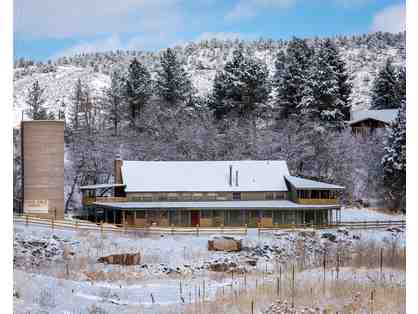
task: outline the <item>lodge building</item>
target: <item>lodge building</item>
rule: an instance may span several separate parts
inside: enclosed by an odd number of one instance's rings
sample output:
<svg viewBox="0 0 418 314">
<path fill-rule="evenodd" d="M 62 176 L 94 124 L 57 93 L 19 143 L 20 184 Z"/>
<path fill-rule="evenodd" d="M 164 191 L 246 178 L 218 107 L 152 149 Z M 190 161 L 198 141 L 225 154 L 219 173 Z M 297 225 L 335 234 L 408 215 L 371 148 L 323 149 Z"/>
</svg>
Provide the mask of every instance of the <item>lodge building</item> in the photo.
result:
<svg viewBox="0 0 418 314">
<path fill-rule="evenodd" d="M 296 224 L 312 224 L 316 225 L 339 222 L 340 206 L 338 202 L 338 194 L 345 187 L 291 176 L 285 161 L 151 161 L 127 161 L 117 158 L 114 164 L 115 183 L 109 184 L 88 185 L 80 187 L 83 195 L 83 206 L 93 220 L 111 223 L 141 226 L 190 226 L 211 227 L 230 226 L 267 227 Z"/>
</svg>

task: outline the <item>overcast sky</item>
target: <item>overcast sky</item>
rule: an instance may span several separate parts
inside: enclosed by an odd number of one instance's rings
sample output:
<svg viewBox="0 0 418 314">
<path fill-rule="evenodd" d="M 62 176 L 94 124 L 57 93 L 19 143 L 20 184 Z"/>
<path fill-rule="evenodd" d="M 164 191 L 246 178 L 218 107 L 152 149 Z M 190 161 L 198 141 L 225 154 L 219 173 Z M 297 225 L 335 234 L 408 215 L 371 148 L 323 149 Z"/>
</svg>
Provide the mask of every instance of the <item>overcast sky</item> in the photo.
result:
<svg viewBox="0 0 418 314">
<path fill-rule="evenodd" d="M 119 49 L 157 50 L 166 47 L 207 38 L 232 38 L 255 39 L 260 37 L 278 39 L 278 38 L 328 36 L 339 34 L 349 35 L 379 31 L 397 32 L 405 30 L 405 1 L 383 0 L 187 0 L 30 0 L 14 0 L 14 57 L 26 57 L 41 60 L 83 52 L 105 51 Z"/>
</svg>

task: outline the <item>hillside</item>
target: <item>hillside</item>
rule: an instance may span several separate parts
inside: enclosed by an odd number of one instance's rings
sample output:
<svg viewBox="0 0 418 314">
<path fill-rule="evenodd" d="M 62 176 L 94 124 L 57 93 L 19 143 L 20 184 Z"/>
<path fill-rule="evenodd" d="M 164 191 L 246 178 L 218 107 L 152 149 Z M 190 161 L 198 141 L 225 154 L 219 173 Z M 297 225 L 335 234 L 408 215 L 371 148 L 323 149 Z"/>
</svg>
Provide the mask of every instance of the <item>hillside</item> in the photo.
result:
<svg viewBox="0 0 418 314">
<path fill-rule="evenodd" d="M 162 52 L 122 51 L 87 54 L 64 57 L 46 64 L 17 60 L 15 65 L 14 90 L 14 124 L 17 125 L 21 118 L 23 112 L 26 108 L 25 99 L 28 89 L 35 80 L 39 80 L 40 85 L 45 88 L 45 95 L 47 108 L 57 113 L 62 103 L 69 104 L 75 82 L 80 79 L 90 87 L 93 95 L 99 97 L 105 87 L 109 86 L 110 82 L 109 73 L 115 68 L 126 69 L 131 59 L 137 57 L 154 74 L 159 65 L 159 57 Z M 369 94 L 371 85 L 378 70 L 388 57 L 392 57 L 395 65 L 405 66 L 405 34 L 375 33 L 371 34 L 349 37 L 339 37 L 333 38 L 339 49 L 340 54 L 346 63 L 348 70 L 352 77 L 353 87 L 351 98 L 353 110 L 369 108 L 370 98 Z M 175 49 L 185 65 L 186 70 L 190 73 L 194 86 L 199 94 L 203 95 L 210 92 L 216 71 L 221 69 L 231 57 L 233 52 L 239 45 L 243 45 L 247 53 L 265 62 L 270 70 L 270 75 L 274 75 L 274 63 L 276 54 L 281 50 L 285 49 L 287 42 L 282 40 L 233 41 L 229 40 L 222 41 L 214 39 L 197 43 L 190 43 Z M 308 43 L 316 48 L 319 39 L 311 39 Z"/>
</svg>

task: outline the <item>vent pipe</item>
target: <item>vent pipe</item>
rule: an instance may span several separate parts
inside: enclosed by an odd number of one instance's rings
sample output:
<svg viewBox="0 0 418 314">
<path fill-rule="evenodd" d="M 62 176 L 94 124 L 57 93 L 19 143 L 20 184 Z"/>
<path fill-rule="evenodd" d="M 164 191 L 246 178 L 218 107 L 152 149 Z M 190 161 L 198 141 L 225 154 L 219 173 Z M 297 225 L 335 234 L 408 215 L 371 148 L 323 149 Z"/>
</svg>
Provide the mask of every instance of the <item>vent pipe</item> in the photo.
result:
<svg viewBox="0 0 418 314">
<path fill-rule="evenodd" d="M 235 182 L 236 180 L 235 184 L 236 186 L 240 186 L 239 185 L 238 181 L 239 183 L 238 178 L 238 170 L 236 170 L 236 175 L 235 180 L 236 178 Z"/>
<path fill-rule="evenodd" d="M 229 185 L 231 186 L 233 185 L 232 172 L 232 165 L 230 165 L 229 168 Z"/>
</svg>

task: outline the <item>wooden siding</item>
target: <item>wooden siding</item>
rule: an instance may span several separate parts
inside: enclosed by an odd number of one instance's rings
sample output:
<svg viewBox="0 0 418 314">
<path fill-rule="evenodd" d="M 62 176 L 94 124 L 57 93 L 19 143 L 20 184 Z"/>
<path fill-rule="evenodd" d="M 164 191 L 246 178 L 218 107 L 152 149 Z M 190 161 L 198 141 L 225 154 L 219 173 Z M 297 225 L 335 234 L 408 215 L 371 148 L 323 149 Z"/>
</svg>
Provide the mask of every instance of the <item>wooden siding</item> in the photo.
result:
<svg viewBox="0 0 418 314">
<path fill-rule="evenodd" d="M 337 200 L 336 198 L 332 199 L 333 198 L 327 199 L 305 199 L 299 198 L 298 203 L 306 205 L 333 205 L 337 204 Z"/>
<path fill-rule="evenodd" d="M 127 200 L 130 201 L 140 202 L 145 201 L 211 201 L 224 201 L 233 200 L 233 192 L 163 192 L 127 192 Z M 241 196 L 241 200 L 257 200 L 280 199 L 287 199 L 287 192 L 277 191 L 279 192 L 240 192 Z"/>
</svg>

